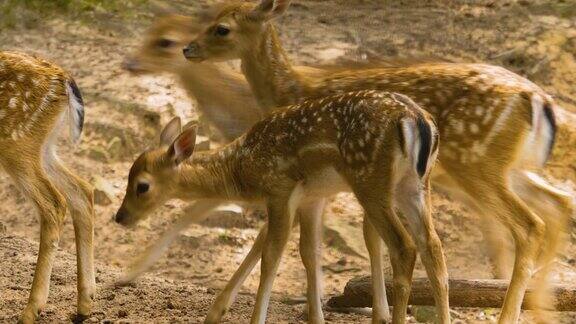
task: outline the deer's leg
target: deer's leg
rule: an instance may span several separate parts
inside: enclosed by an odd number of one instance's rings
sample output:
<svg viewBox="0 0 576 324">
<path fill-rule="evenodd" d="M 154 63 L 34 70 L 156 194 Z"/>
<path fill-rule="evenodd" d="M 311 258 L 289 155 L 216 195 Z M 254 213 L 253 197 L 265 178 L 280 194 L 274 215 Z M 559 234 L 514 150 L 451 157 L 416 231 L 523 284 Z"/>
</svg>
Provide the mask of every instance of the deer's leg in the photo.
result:
<svg viewBox="0 0 576 324">
<path fill-rule="evenodd" d="M 482 216 L 480 220 L 482 232 L 486 245 L 489 257 L 492 262 L 494 279 L 510 279 L 512 271 L 512 265 L 510 261 L 513 259 L 513 248 L 510 246 L 511 238 L 509 231 L 499 223 L 494 221 L 490 216 Z"/>
<path fill-rule="evenodd" d="M 502 225 L 495 222 L 489 217 L 480 217 L 481 227 L 489 256 L 493 266 L 493 273 L 496 279 L 509 279 L 512 271 L 510 261 L 513 257 L 512 252 L 512 248 L 509 243 L 511 238 L 509 232 Z M 466 193 L 462 187 L 447 173 L 439 173 L 433 172 L 432 184 L 434 188 L 446 193 L 452 198 L 457 200 L 470 210 L 482 216 L 486 212 L 478 206 L 476 199 Z M 435 170 L 440 169 L 436 165 Z"/>
<path fill-rule="evenodd" d="M 261 258 L 264 244 L 266 239 L 268 228 L 268 223 L 262 227 L 253 245 L 248 254 L 244 259 L 225 287 L 219 294 L 209 310 L 204 323 L 219 323 L 227 311 L 234 301 L 243 283 Z M 298 223 L 296 220 L 294 226 Z"/>
<path fill-rule="evenodd" d="M 223 290 L 219 294 L 209 310 L 204 323 L 219 323 L 233 302 L 243 283 L 261 258 L 268 231 L 268 223 L 262 227 L 253 245 L 248 254 L 244 259 L 241 264 Z"/>
<path fill-rule="evenodd" d="M 181 231 L 185 229 L 192 224 L 200 222 L 208 216 L 212 210 L 219 205 L 219 201 L 207 200 L 202 200 L 196 202 L 187 208 L 186 208 L 182 217 L 175 223 L 153 244 L 134 261 L 127 272 L 118 280 L 117 284 L 124 285 L 133 281 L 143 273 L 147 271 L 154 262 L 156 262 L 172 242 L 177 238 Z"/>
<path fill-rule="evenodd" d="M 47 302 L 52 267 L 54 258 L 59 242 L 61 231 L 65 217 L 66 211 L 66 204 L 65 199 L 52 183 L 46 175 L 39 164 L 40 158 L 29 161 L 16 161 L 21 165 L 10 163 L 8 167 L 4 165 L 8 171 L 22 189 L 23 193 L 33 202 L 39 213 L 41 229 L 40 240 L 40 247 L 33 280 L 32 287 L 27 305 L 21 317 L 20 321 L 24 323 L 33 323 Z"/>
<path fill-rule="evenodd" d="M 43 162 L 45 171 L 57 188 L 64 196 L 73 221 L 75 236 L 77 260 L 77 282 L 78 298 L 77 311 L 80 316 L 88 316 L 91 312 L 95 290 L 95 278 L 93 245 L 94 227 L 94 215 L 93 188 L 86 182 L 78 177 L 61 164 L 54 154 L 45 154 Z"/>
<path fill-rule="evenodd" d="M 303 204 L 299 210 L 299 217 L 301 229 L 300 242 L 300 252 L 302 260 L 306 269 L 307 277 L 308 322 L 313 323 L 324 323 L 322 308 L 322 292 L 323 288 L 321 262 L 322 258 L 322 215 L 325 204 L 325 199 Z"/>
<path fill-rule="evenodd" d="M 391 317 L 386 294 L 383 257 L 383 241 L 374 227 L 373 227 L 368 218 L 365 217 L 363 225 L 363 230 L 366 247 L 369 253 L 373 292 L 372 313 L 373 323 L 385 323 L 390 321 Z"/>
<path fill-rule="evenodd" d="M 393 305 L 392 323 L 405 323 L 408 303 L 411 288 L 413 271 L 416 258 L 416 249 L 412 240 L 393 209 L 391 184 L 381 183 L 377 185 L 356 185 L 354 191 L 358 200 L 363 207 L 365 212 L 365 221 L 371 224 L 367 229 L 371 226 L 377 232 L 388 247 L 393 273 L 394 296 Z M 384 291 L 379 286 L 383 283 L 373 282 L 374 296 L 383 295 Z M 373 323 L 385 323 L 385 319 L 381 319 L 375 316 L 380 314 L 373 313 Z M 373 274 L 382 270 L 373 268 Z M 374 239 L 370 235 L 370 243 L 374 243 Z M 376 190 L 376 188 L 382 188 L 382 190 Z M 375 257 L 372 255 L 371 260 Z"/>
<path fill-rule="evenodd" d="M 573 210 L 573 198 L 568 194 L 553 187 L 540 177 L 534 173 L 523 171 L 513 171 L 511 175 L 511 181 L 513 190 L 530 208 L 538 213 L 546 223 L 546 227 L 544 245 L 540 247 L 539 256 L 537 262 L 538 270 L 535 277 L 535 290 L 530 301 L 531 305 L 538 309 L 553 309 L 554 302 L 553 297 L 548 289 L 548 275 L 552 267 L 554 259 L 564 243 L 566 229 Z"/>
<path fill-rule="evenodd" d="M 429 184 L 424 182 L 424 185 L 415 173 L 404 178 L 398 183 L 396 198 L 397 206 L 400 210 L 408 226 L 408 230 L 415 242 L 430 281 L 436 305 L 438 318 L 440 323 L 450 323 L 450 316 L 448 298 L 448 274 L 441 242 L 434 228 L 430 210 L 430 197 L 428 188 Z"/>
<path fill-rule="evenodd" d="M 507 172 L 494 170 L 490 172 L 482 172 L 481 168 L 476 168 L 468 168 L 455 178 L 464 180 L 460 182 L 470 195 L 477 197 L 478 203 L 486 209 L 485 217 L 496 216 L 509 230 L 515 242 L 515 260 L 511 280 L 502 309 L 500 323 L 516 323 L 519 317 L 522 303 L 529 280 L 534 269 L 539 247 L 543 244 L 545 230 L 546 226 L 542 219 L 532 212 L 524 202 L 508 187 L 505 179 L 498 176 Z"/>
<path fill-rule="evenodd" d="M 262 255 L 261 270 L 261 277 L 254 310 L 251 320 L 251 324 L 264 324 L 273 284 L 283 251 L 288 240 L 295 211 L 300 201 L 302 194 L 302 185 L 297 185 L 292 191 L 288 197 L 273 197 L 268 200 L 268 231 Z"/>
</svg>

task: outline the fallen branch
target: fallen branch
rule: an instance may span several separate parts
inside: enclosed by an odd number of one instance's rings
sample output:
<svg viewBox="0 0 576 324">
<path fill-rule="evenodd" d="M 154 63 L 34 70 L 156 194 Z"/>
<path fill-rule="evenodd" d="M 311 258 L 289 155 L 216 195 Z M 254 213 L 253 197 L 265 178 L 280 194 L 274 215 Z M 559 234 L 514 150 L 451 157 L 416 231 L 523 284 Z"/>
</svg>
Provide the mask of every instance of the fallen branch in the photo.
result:
<svg viewBox="0 0 576 324">
<path fill-rule="evenodd" d="M 492 280 L 478 279 L 474 280 L 458 279 L 449 279 L 449 290 L 450 307 L 457 307 L 500 308 L 503 302 L 509 282 L 506 280 Z M 347 284 L 342 295 L 331 298 L 328 302 L 328 306 L 335 308 L 368 307 L 372 307 L 372 297 L 371 276 L 353 278 Z M 561 311 L 576 311 L 576 285 L 560 285 L 556 284 L 551 286 L 556 296 L 556 310 Z M 415 305 L 426 305 L 433 306 L 434 302 L 430 285 L 427 279 L 421 278 L 413 281 L 410 299 L 410 304 Z M 392 305 L 394 290 L 392 286 L 392 282 L 390 280 L 386 282 L 386 291 L 390 305 Z M 533 289 L 528 287 L 526 298 L 532 293 Z M 530 309 L 525 302 L 522 306 L 523 309 Z"/>
</svg>

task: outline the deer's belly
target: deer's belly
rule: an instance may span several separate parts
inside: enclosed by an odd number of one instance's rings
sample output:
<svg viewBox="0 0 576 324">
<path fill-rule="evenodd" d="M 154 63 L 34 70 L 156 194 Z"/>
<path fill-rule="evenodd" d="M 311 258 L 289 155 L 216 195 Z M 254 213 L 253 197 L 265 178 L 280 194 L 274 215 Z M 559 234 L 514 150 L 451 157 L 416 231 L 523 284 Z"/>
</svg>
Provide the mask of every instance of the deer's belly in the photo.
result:
<svg viewBox="0 0 576 324">
<path fill-rule="evenodd" d="M 307 176 L 304 182 L 305 196 L 304 198 L 318 198 L 331 196 L 344 191 L 350 191 L 350 188 L 346 180 L 332 167 L 327 167 L 314 172 Z"/>
</svg>

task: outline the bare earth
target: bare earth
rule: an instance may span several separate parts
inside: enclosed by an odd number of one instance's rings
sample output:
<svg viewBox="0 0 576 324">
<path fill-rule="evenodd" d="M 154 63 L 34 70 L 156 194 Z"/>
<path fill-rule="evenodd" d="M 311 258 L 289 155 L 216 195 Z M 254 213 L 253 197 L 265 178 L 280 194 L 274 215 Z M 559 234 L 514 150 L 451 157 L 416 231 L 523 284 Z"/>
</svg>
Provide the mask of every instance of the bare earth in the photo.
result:
<svg viewBox="0 0 576 324">
<path fill-rule="evenodd" d="M 160 126 L 176 113 L 195 119 L 194 105 L 171 76 L 134 78 L 119 68 L 123 57 L 134 50 L 153 16 L 144 10 L 139 20 L 124 20 L 108 14 L 96 14 L 91 22 L 63 18 L 42 21 L 30 29 L 0 30 L 0 50 L 17 50 L 36 53 L 48 58 L 71 71 L 84 93 L 87 109 L 85 136 L 78 149 L 62 146 L 63 160 L 94 184 L 100 177 L 114 186 L 116 196 L 109 205 L 97 205 L 96 241 L 97 279 L 99 287 L 94 315 L 87 322 L 201 322 L 210 304 L 246 254 L 263 221 L 252 217 L 212 222 L 207 226 L 194 225 L 185 232 L 151 271 L 132 286 L 117 288 L 110 285 L 131 259 L 157 238 L 182 212 L 184 203 L 172 202 L 135 230 L 122 229 L 111 220 L 120 203 L 129 167 L 139 151 L 156 144 Z M 305 64 L 327 63 L 339 57 L 362 58 L 368 56 L 437 56 L 459 61 L 481 61 L 502 65 L 529 78 L 554 95 L 566 112 L 560 114 L 560 133 L 554 155 L 544 173 L 547 179 L 561 188 L 576 193 L 576 81 L 576 8 L 567 1 L 509 0 L 452 1 L 449 7 L 440 0 L 371 1 L 367 0 L 295 0 L 287 16 L 278 21 L 286 48 L 295 62 Z M 32 278 L 38 244 L 39 224 L 32 206 L 25 201 L 3 173 L 0 182 L 0 322 L 15 322 L 25 304 Z M 444 196 L 434 194 L 436 227 L 445 247 L 450 274 L 453 278 L 491 278 L 491 270 L 479 230 L 478 219 Z M 306 281 L 297 248 L 298 234 L 295 230 L 281 265 L 269 311 L 269 323 L 305 323 L 304 305 L 291 303 L 293 297 L 304 296 Z M 74 313 L 76 300 L 74 245 L 71 223 L 66 225 L 54 270 L 49 304 L 40 318 L 41 323 L 67 322 Z M 337 294 L 351 277 L 368 274 L 368 260 L 345 252 L 335 240 L 326 240 L 324 255 L 326 296 Z M 225 320 L 230 323 L 248 323 L 259 278 L 258 268 L 249 278 Z M 553 280 L 576 284 L 576 235 L 570 234 L 568 245 L 557 263 Z M 361 229 L 362 212 L 350 195 L 339 195 L 328 208 L 326 217 L 343 217 L 356 228 Z M 497 318 L 498 309 L 454 309 L 453 320 L 467 323 L 492 322 Z M 367 314 L 348 314 L 326 311 L 327 323 L 369 323 Z M 169 1 L 188 11 L 204 1 L 174 1 Z M 576 313 L 558 314 L 558 322 L 576 322 Z M 426 321 L 425 317 L 411 315 L 410 322 Z M 531 322 L 530 312 L 522 315 L 522 322 Z M 425 276 L 419 264 L 416 276 Z"/>
</svg>

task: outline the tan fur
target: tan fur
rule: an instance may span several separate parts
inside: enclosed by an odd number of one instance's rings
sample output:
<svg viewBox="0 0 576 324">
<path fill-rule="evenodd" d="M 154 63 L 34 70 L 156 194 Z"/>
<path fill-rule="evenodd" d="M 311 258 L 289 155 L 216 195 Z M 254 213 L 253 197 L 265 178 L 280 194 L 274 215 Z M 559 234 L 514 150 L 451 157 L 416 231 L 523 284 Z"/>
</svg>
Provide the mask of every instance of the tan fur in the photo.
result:
<svg viewBox="0 0 576 324">
<path fill-rule="evenodd" d="M 517 321 L 525 289 L 538 257 L 545 268 L 555 256 L 561 240 L 557 232 L 563 230 L 571 211 L 569 196 L 527 180 L 521 181 L 531 188 L 516 193 L 509 180 L 515 169 L 521 174 L 527 169 L 541 167 L 542 160 L 530 156 L 541 156 L 548 148 L 546 142 L 532 138 L 544 135 L 538 131 L 547 125 L 542 117 L 544 106 L 554 107 L 552 99 L 536 85 L 502 68 L 481 64 L 427 63 L 396 67 L 338 70 L 318 76 L 305 75 L 294 69 L 282 48 L 271 20 L 278 8 L 285 10 L 287 0 L 263 0 L 267 9 L 248 2 L 232 2 L 218 6 L 218 11 L 200 36 L 187 47 L 184 54 L 192 61 L 221 61 L 238 58 L 242 59 L 242 68 L 261 106 L 266 109 L 294 103 L 305 98 L 319 98 L 330 94 L 365 89 L 376 89 L 399 92 L 409 96 L 433 115 L 437 122 L 443 144 L 440 149 L 439 162 L 450 181 L 436 182 L 449 191 L 464 192 L 471 202 L 488 217 L 496 217 L 510 232 L 516 243 L 516 258 L 511 282 L 500 321 L 505 323 Z M 530 205 L 535 193 L 559 204 L 557 208 L 537 209 Z M 491 245 L 497 260 L 501 260 L 503 242 L 492 241 Z M 507 274 L 506 265 L 497 262 L 496 269 L 501 276 Z M 226 36 L 218 35 L 215 31 L 222 26 L 230 30 Z M 545 291 L 545 273 L 539 280 L 539 286 Z M 538 306 L 549 308 L 549 303 L 533 300 Z M 497 236 L 486 234 L 488 238 Z"/>
<path fill-rule="evenodd" d="M 420 251 L 431 281 L 437 292 L 438 309 L 441 316 L 448 316 L 447 275 L 440 242 L 433 228 L 430 216 L 428 193 L 428 170 L 421 178 L 416 171 L 416 160 L 420 158 L 419 149 L 410 150 L 423 144 L 421 135 L 415 126 L 419 121 L 431 130 L 429 168 L 434 162 L 436 129 L 429 115 L 412 102 L 397 94 L 369 91 L 361 91 L 314 100 L 281 109 L 255 125 L 247 134 L 227 146 L 209 153 L 199 153 L 188 160 L 184 160 L 191 155 L 194 137 L 188 129 L 174 139 L 174 144 L 143 153 L 131 168 L 126 195 L 115 220 L 128 226 L 143 218 L 169 199 L 221 199 L 263 202 L 268 208 L 269 224 L 256 243 L 263 252 L 261 281 L 252 323 L 263 323 L 277 266 L 298 208 L 322 209 L 324 198 L 342 190 L 353 191 L 366 210 L 367 220 L 384 240 L 393 254 L 394 280 L 399 289 L 407 294 L 397 294 L 394 318 L 405 318 L 416 248 Z M 304 260 L 317 263 L 318 255 L 305 247 L 314 245 L 303 243 L 302 255 L 313 254 Z M 405 229 L 393 208 L 399 208 L 409 226 Z M 232 281 L 242 281 L 248 267 L 242 268 Z M 309 232 L 302 238 L 314 240 L 317 234 Z M 311 290 L 308 295 L 318 298 L 319 290 Z M 396 195 L 400 185 L 405 194 L 403 198 Z M 306 227 L 313 231 L 320 229 L 317 223 Z M 311 318 L 311 322 L 323 322 L 320 309 L 320 317 Z M 303 221 L 318 222 L 320 218 L 314 217 Z M 148 188 L 144 193 L 137 193 L 140 187 Z M 308 263 L 307 267 L 318 269 L 318 265 Z M 218 321 L 219 318 L 207 318 L 207 322 Z M 172 131 L 164 130 L 164 139 Z M 309 289 L 317 289 L 317 285 L 309 285 Z M 335 184 L 327 188 L 326 183 Z"/>
<path fill-rule="evenodd" d="M 92 244 L 93 238 L 93 195 L 91 186 L 63 166 L 55 154 L 55 149 L 57 134 L 69 109 L 69 95 L 67 86 L 72 80 L 68 74 L 60 68 L 42 59 L 19 53 L 7 52 L 0 52 L 0 164 L 11 176 L 24 194 L 38 209 L 41 227 L 40 249 L 29 300 L 21 318 L 23 323 L 32 323 L 46 304 L 53 261 L 67 209 L 69 209 L 73 219 L 77 249 L 78 275 L 78 315 L 85 316 L 90 315 L 95 287 Z"/>
</svg>

